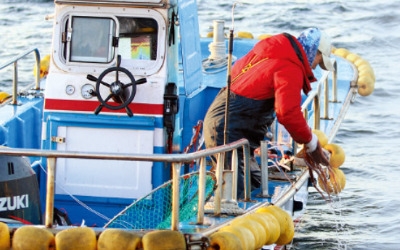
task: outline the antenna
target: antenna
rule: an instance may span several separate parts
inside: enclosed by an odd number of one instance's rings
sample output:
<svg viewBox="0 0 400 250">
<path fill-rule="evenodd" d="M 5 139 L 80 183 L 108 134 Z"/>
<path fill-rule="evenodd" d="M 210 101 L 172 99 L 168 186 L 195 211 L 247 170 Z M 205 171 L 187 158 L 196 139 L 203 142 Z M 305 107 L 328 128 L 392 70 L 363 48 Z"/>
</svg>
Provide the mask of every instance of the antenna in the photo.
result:
<svg viewBox="0 0 400 250">
<path fill-rule="evenodd" d="M 231 76 L 232 58 L 233 47 L 234 31 L 234 10 L 237 4 L 241 4 L 235 1 L 232 7 L 232 25 L 229 34 L 228 53 L 227 74 L 227 86 L 226 97 L 225 114 L 224 135 L 224 144 L 225 144 L 229 143 L 228 139 L 229 133 L 228 131 L 229 127 L 229 106 L 230 102 L 229 98 L 230 94 Z"/>
</svg>

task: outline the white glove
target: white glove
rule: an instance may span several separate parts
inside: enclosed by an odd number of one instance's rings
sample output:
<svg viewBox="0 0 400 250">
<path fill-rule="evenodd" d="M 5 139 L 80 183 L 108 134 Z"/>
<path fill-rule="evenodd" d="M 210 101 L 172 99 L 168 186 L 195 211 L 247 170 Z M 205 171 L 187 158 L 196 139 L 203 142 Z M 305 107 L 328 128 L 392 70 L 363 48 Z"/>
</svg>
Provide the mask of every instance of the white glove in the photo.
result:
<svg viewBox="0 0 400 250">
<path fill-rule="evenodd" d="M 306 144 L 306 152 L 310 153 L 314 151 L 317 147 L 318 141 L 318 137 L 313 133 L 312 132 L 312 137 L 311 141 Z"/>
</svg>

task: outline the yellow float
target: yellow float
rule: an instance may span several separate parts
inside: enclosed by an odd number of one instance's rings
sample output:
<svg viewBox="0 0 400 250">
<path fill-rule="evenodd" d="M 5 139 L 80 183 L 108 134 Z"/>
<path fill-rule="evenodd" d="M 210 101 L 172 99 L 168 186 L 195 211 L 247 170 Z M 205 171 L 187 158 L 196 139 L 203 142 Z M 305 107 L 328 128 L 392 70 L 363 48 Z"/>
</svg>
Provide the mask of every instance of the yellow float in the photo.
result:
<svg viewBox="0 0 400 250">
<path fill-rule="evenodd" d="M 358 78 L 357 82 L 358 88 L 358 93 L 362 96 L 367 96 L 371 94 L 374 90 L 375 86 L 375 79 L 376 81 L 375 75 L 373 69 L 369 63 L 369 62 L 365 60 L 360 56 L 354 53 L 352 53 L 346 49 L 342 48 L 338 48 L 338 49 L 333 50 L 333 53 L 338 56 L 340 56 L 352 62 L 357 69 L 358 73 Z"/>
<path fill-rule="evenodd" d="M 315 129 L 311 131 L 316 135 L 321 146 L 322 147 L 324 147 L 327 143 L 328 145 L 328 138 L 323 131 Z"/>
<path fill-rule="evenodd" d="M 349 53 L 350 55 L 350 51 L 344 48 L 338 48 L 334 50 L 334 54 L 341 57 L 346 58 Z"/>
<path fill-rule="evenodd" d="M 349 53 L 346 57 L 346 59 L 350 61 L 354 64 L 355 61 L 361 58 L 360 56 L 354 53 Z"/>
<path fill-rule="evenodd" d="M 146 250 L 169 249 L 180 250 L 186 250 L 186 241 L 184 236 L 181 232 L 177 231 L 167 230 L 157 230 L 145 234 L 142 238 L 143 249 Z"/>
<path fill-rule="evenodd" d="M 265 235 L 265 240 L 264 244 L 267 245 L 274 243 L 269 243 L 271 236 L 271 227 L 269 221 L 268 221 L 270 217 L 269 218 L 266 214 L 260 213 L 252 213 L 254 214 L 250 214 L 245 217 L 247 219 L 254 220 L 261 224 L 264 229 Z"/>
<path fill-rule="evenodd" d="M 50 55 L 47 55 L 43 57 L 44 58 L 40 60 L 40 78 L 47 76 L 49 70 L 50 60 Z M 33 72 L 34 76 L 36 77 L 37 72 L 36 71 L 36 64 L 35 64 Z"/>
<path fill-rule="evenodd" d="M 7 225 L 7 224 L 0 222 L 0 250 L 9 250 L 10 248 L 10 234 L 9 229 Z"/>
<path fill-rule="evenodd" d="M 12 240 L 12 249 L 15 250 L 47 250 L 54 249 L 55 245 L 55 238 L 52 232 L 42 227 L 32 226 L 23 226 L 18 228 L 13 235 Z M 61 249 L 60 247 L 56 249 Z M 71 244 L 71 242 L 68 243 Z"/>
<path fill-rule="evenodd" d="M 97 246 L 97 250 L 115 250 L 119 249 L 130 250 L 135 250 L 140 247 L 141 247 L 141 237 L 131 232 L 125 230 L 119 229 L 107 229 L 101 233 L 98 239 Z"/>
<path fill-rule="evenodd" d="M 291 217 L 287 212 L 276 206 L 272 205 L 268 206 L 257 209 L 257 212 L 264 213 L 268 213 L 272 215 L 276 218 L 279 223 L 280 227 L 280 233 L 279 237 L 275 243 L 279 245 L 285 245 L 291 242 L 294 236 L 294 225 Z"/>
<path fill-rule="evenodd" d="M 272 34 L 262 34 L 258 36 L 258 40 L 262 40 L 268 38 L 272 36 Z"/>
<path fill-rule="evenodd" d="M 255 239 L 255 249 L 258 249 L 262 247 L 266 242 L 267 241 L 266 236 L 265 228 L 256 220 L 255 220 L 248 216 L 244 216 L 246 217 L 241 217 L 233 220 L 231 224 L 233 226 L 237 226 L 244 227 L 250 230 L 253 235 Z"/>
<path fill-rule="evenodd" d="M 57 250 L 96 250 L 97 246 L 96 235 L 93 229 L 88 227 L 75 227 L 73 228 L 69 228 L 57 233 L 55 237 L 56 247 Z"/>
<path fill-rule="evenodd" d="M 318 183 L 321 188 L 321 189 L 327 193 L 332 194 L 332 193 L 337 194 L 341 192 L 344 188 L 346 183 L 346 179 L 343 171 L 337 168 L 333 168 L 331 173 L 326 186 L 325 186 L 320 178 L 318 178 Z"/>
<path fill-rule="evenodd" d="M 11 95 L 5 92 L 0 92 L 0 104 L 3 103 L 8 99 L 12 97 Z"/>
<path fill-rule="evenodd" d="M 338 168 L 344 163 L 345 159 L 345 153 L 343 149 L 339 145 L 332 143 L 330 144 L 326 144 L 323 148 L 329 151 L 331 155 L 330 160 L 330 166 L 333 168 Z"/>
<path fill-rule="evenodd" d="M 244 31 L 238 31 L 236 35 L 236 37 L 240 38 L 253 39 L 254 37 L 252 34 L 252 33 Z"/>
<path fill-rule="evenodd" d="M 234 234 L 230 232 L 226 231 L 220 231 L 213 233 L 210 237 L 210 246 L 206 249 L 209 250 L 224 250 L 241 249 L 242 246 L 240 241 L 238 237 Z"/>
<path fill-rule="evenodd" d="M 220 229 L 221 232 L 229 232 L 234 234 L 240 240 L 241 244 L 241 249 L 248 250 L 254 250 L 255 248 L 255 238 L 250 230 L 244 227 L 238 226 L 229 225 Z"/>
<path fill-rule="evenodd" d="M 267 220 L 269 224 L 270 232 L 270 237 L 268 241 L 267 240 L 266 245 L 270 245 L 276 243 L 280 236 L 280 224 L 278 220 L 271 214 L 267 213 L 259 213 L 264 215 L 268 218 Z"/>
<path fill-rule="evenodd" d="M 357 82 L 358 88 L 358 93 L 362 96 L 367 96 L 371 94 L 374 90 L 375 86 L 374 85 L 374 81 L 370 76 L 366 75 L 363 75 L 359 77 Z"/>
</svg>

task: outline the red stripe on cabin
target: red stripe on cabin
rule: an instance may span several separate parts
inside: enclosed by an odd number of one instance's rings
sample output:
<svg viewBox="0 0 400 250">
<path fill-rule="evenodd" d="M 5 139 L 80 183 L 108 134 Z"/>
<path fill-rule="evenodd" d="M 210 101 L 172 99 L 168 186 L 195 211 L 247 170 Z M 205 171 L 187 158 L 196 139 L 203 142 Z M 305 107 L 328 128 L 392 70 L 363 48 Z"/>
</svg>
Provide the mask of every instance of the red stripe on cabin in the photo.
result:
<svg viewBox="0 0 400 250">
<path fill-rule="evenodd" d="M 93 112 L 100 104 L 100 102 L 96 101 L 67 100 L 53 99 L 45 99 L 45 110 L 55 110 L 72 111 L 89 112 Z M 128 105 L 134 115 L 135 114 L 163 115 L 163 104 L 150 104 L 136 103 L 132 103 Z M 126 113 L 125 109 L 113 110 L 108 109 L 105 107 L 103 107 L 100 113 L 102 112 L 113 113 Z"/>
</svg>

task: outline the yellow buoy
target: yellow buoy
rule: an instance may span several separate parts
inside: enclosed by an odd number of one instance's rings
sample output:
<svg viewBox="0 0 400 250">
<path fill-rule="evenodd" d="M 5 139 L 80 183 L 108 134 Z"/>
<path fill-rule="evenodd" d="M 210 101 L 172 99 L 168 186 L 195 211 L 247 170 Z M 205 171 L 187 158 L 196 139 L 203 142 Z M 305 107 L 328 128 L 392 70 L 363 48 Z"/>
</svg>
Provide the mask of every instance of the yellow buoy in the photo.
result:
<svg viewBox="0 0 400 250">
<path fill-rule="evenodd" d="M 60 232 L 56 234 L 55 238 L 57 250 L 96 250 L 97 246 L 96 235 L 93 229 L 88 227 L 75 227 L 73 228 L 69 228 Z"/>
<path fill-rule="evenodd" d="M 97 250 L 115 250 L 119 249 L 130 250 L 136 250 L 141 244 L 141 237 L 129 231 L 118 229 L 107 229 L 101 233 L 98 239 L 97 246 Z"/>
<path fill-rule="evenodd" d="M 0 92 L 0 104 L 3 103 L 8 99 L 12 97 L 11 95 L 5 92 Z"/>
<path fill-rule="evenodd" d="M 256 211 L 261 212 L 263 212 L 272 214 L 278 221 L 280 225 L 280 234 L 278 239 L 275 243 L 279 245 L 285 245 L 291 242 L 294 236 L 294 224 L 291 217 L 287 212 L 276 206 L 272 205 L 269 206 L 260 208 Z"/>
<path fill-rule="evenodd" d="M 50 60 L 50 55 L 47 55 L 43 57 L 44 58 L 40 60 L 40 78 L 47 76 L 49 70 Z M 36 64 L 35 64 L 33 72 L 35 77 L 36 77 Z"/>
<path fill-rule="evenodd" d="M 345 153 L 343 149 L 339 145 L 332 143 L 330 144 L 326 144 L 324 147 L 325 149 L 329 151 L 331 155 L 330 160 L 330 166 L 334 168 L 338 168 L 344 163 L 345 159 Z"/>
<path fill-rule="evenodd" d="M 318 183 L 322 190 L 330 194 L 334 193 L 337 194 L 341 192 L 344 188 L 346 183 L 346 179 L 344 173 L 341 169 L 335 168 L 334 168 L 331 173 L 326 186 L 324 185 L 323 184 L 322 180 L 319 176 L 318 181 Z"/>
<path fill-rule="evenodd" d="M 252 34 L 252 33 L 244 31 L 238 31 L 236 35 L 236 37 L 240 38 L 253 39 L 254 37 Z"/>
<path fill-rule="evenodd" d="M 257 221 L 248 216 L 244 216 L 246 217 L 241 217 L 232 221 L 231 225 L 234 226 L 239 226 L 244 227 L 250 230 L 253 235 L 255 239 L 255 248 L 258 249 L 262 247 L 266 242 L 267 241 L 266 237 L 266 233 L 264 227 Z"/>
<path fill-rule="evenodd" d="M 206 37 L 209 38 L 213 38 L 213 32 L 211 31 L 207 33 Z"/>
<path fill-rule="evenodd" d="M 358 87 L 358 93 L 362 96 L 367 96 L 373 93 L 375 86 L 374 81 L 371 76 L 367 75 L 361 75 L 358 79 L 357 83 Z"/>
<path fill-rule="evenodd" d="M 315 129 L 311 131 L 316 135 L 321 146 L 322 147 L 324 147 L 328 142 L 328 138 L 323 131 Z"/>
<path fill-rule="evenodd" d="M 262 34 L 258 36 L 258 40 L 262 40 L 268 38 L 272 36 L 271 34 Z"/>
<path fill-rule="evenodd" d="M 258 211 L 254 214 L 261 216 L 262 219 L 259 221 L 265 222 L 267 226 L 266 233 L 266 234 L 270 236 L 268 237 L 266 242 L 265 245 L 270 245 L 275 243 L 278 239 L 280 235 L 280 225 L 277 219 L 271 214 L 260 211 Z"/>
<path fill-rule="evenodd" d="M 244 227 L 238 226 L 230 225 L 220 229 L 221 233 L 222 231 L 226 231 L 232 233 L 237 237 L 238 237 L 241 243 L 241 249 L 247 250 L 251 250 L 255 249 L 255 238 L 250 230 Z"/>
<path fill-rule="evenodd" d="M 372 78 L 374 82 L 375 80 L 375 76 L 374 72 L 372 68 L 369 64 L 362 64 L 358 66 L 357 69 L 359 73 L 359 75 L 364 73 L 364 72 L 369 74 Z"/>
<path fill-rule="evenodd" d="M 341 57 L 346 58 L 347 55 L 350 54 L 350 51 L 344 48 L 337 48 L 334 52 L 334 54 Z"/>
<path fill-rule="evenodd" d="M 7 224 L 0 222 L 0 250 L 9 250 L 10 248 L 10 234 L 9 229 Z"/>
<path fill-rule="evenodd" d="M 209 250 L 224 250 L 241 249 L 242 246 L 240 241 L 238 237 L 234 234 L 230 232 L 226 231 L 220 231 L 213 233 L 210 237 L 210 246 L 206 249 Z"/>
<path fill-rule="evenodd" d="M 250 214 L 245 217 L 246 218 L 248 219 L 257 221 L 263 228 L 265 233 L 265 242 L 262 244 L 267 244 L 269 241 L 271 237 L 270 227 L 270 223 L 268 221 L 269 217 L 264 214 L 260 213 L 252 213 L 254 214 Z M 270 242 L 269 244 L 271 244 Z"/>
<path fill-rule="evenodd" d="M 354 64 L 355 61 L 361 58 L 360 56 L 354 53 L 349 53 L 346 57 L 346 59 L 350 61 Z"/>
<path fill-rule="evenodd" d="M 12 250 L 25 250 L 27 249 L 32 250 L 41 250 L 54 249 L 55 245 L 55 238 L 53 234 L 48 230 L 42 227 L 30 226 L 22 226 L 16 230 L 13 236 L 12 241 Z"/>
<path fill-rule="evenodd" d="M 360 57 L 361 58 L 359 58 L 352 63 L 357 67 L 359 67 L 361 65 L 365 64 L 370 66 L 369 62 L 364 59 Z"/>
<path fill-rule="evenodd" d="M 177 231 L 167 230 L 157 230 L 145 234 L 142 238 L 143 249 L 146 250 L 158 250 L 167 249 L 182 250 L 186 250 L 186 241 L 184 236 L 181 232 Z"/>
</svg>

